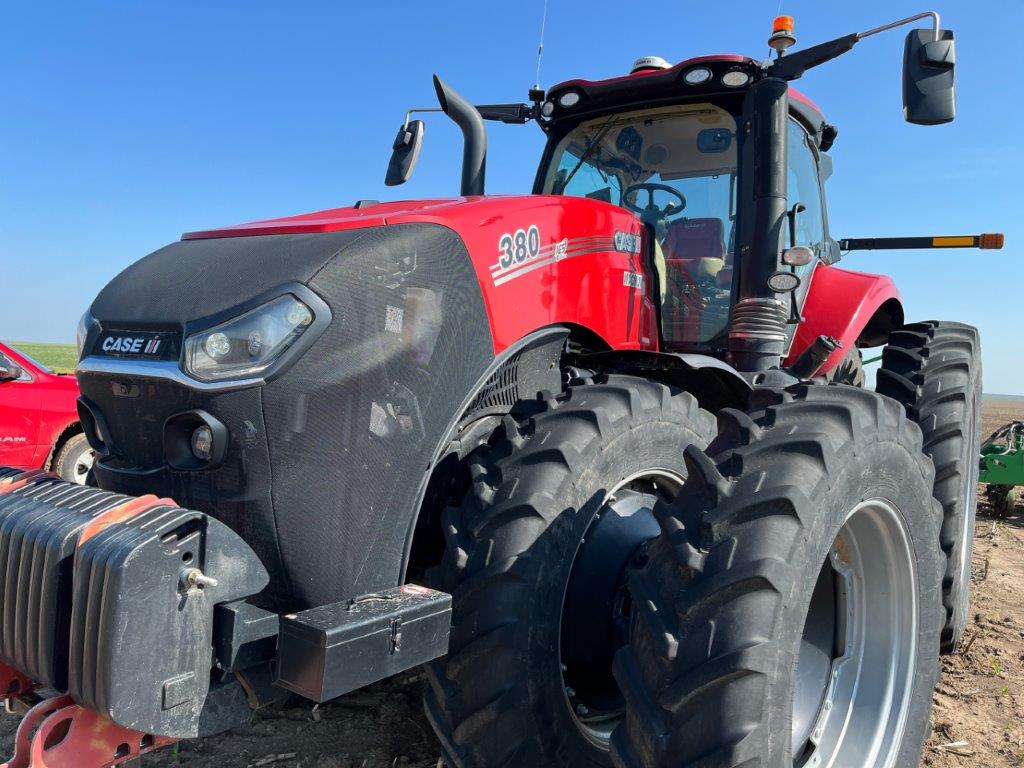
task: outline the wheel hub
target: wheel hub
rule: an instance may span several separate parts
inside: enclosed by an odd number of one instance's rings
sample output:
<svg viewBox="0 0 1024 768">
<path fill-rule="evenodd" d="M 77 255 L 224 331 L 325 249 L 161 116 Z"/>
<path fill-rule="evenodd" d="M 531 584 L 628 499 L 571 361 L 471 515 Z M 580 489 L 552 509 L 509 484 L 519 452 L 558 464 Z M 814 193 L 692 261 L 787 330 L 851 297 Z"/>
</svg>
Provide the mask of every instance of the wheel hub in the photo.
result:
<svg viewBox="0 0 1024 768">
<path fill-rule="evenodd" d="M 794 681 L 793 720 L 793 760 L 797 768 L 878 766 L 888 768 L 896 758 L 906 724 L 917 646 L 917 589 L 916 566 L 905 520 L 889 501 L 873 500 L 860 503 L 848 516 L 821 569 L 806 619 Z"/>
<path fill-rule="evenodd" d="M 564 597 L 561 624 L 561 663 L 566 700 L 574 721 L 588 740 L 604 748 L 625 710 L 624 700 L 612 675 L 612 664 L 615 653 L 628 642 L 631 602 L 626 583 L 629 568 L 641 557 L 646 543 L 659 536 L 660 528 L 653 514 L 653 506 L 658 500 L 672 498 L 682 483 L 681 478 L 665 472 L 653 472 L 628 479 L 615 488 L 595 515 L 576 553 Z"/>
</svg>

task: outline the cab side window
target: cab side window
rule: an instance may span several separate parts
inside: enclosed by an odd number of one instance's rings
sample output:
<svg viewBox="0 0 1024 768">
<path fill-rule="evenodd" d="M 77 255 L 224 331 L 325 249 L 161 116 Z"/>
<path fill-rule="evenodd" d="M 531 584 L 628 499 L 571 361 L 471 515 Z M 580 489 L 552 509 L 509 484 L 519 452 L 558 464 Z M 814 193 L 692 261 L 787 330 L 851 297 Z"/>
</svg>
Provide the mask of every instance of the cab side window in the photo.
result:
<svg viewBox="0 0 1024 768">
<path fill-rule="evenodd" d="M 806 207 L 797 217 L 796 244 L 809 246 L 819 258 L 826 255 L 823 208 L 815 151 L 812 147 L 807 133 L 794 120 L 788 122 L 788 142 L 787 175 L 788 195 L 787 206 L 790 210 L 797 202 Z M 808 272 L 813 267 L 813 263 L 797 270 L 801 273 Z M 785 236 L 785 247 L 789 247 L 788 230 Z"/>
</svg>

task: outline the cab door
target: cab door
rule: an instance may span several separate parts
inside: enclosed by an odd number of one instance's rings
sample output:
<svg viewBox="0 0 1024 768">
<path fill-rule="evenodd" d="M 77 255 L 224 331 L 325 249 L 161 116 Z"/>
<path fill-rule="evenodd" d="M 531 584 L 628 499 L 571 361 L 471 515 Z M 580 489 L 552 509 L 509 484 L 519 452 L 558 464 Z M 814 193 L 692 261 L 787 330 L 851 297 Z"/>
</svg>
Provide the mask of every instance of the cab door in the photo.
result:
<svg viewBox="0 0 1024 768">
<path fill-rule="evenodd" d="M 21 362 L 0 351 L 0 368 L 10 371 L 21 369 L 17 378 L 0 377 L 0 465 L 26 469 L 35 468 L 34 459 L 38 448 L 39 416 L 41 396 L 32 373 L 22 366 Z"/>
</svg>

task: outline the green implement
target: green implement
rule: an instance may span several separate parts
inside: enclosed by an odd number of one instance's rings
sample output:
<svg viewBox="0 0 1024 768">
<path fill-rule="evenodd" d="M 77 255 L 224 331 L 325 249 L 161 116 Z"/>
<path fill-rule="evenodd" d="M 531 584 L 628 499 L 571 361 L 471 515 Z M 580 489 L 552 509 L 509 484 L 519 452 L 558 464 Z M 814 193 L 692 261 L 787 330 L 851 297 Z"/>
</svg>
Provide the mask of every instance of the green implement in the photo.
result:
<svg viewBox="0 0 1024 768">
<path fill-rule="evenodd" d="M 1015 421 L 997 429 L 981 446 L 979 481 L 988 484 L 986 495 L 988 501 L 997 516 L 1004 517 L 1010 514 L 1015 508 L 1018 486 L 1024 485 L 1024 421 Z"/>
</svg>

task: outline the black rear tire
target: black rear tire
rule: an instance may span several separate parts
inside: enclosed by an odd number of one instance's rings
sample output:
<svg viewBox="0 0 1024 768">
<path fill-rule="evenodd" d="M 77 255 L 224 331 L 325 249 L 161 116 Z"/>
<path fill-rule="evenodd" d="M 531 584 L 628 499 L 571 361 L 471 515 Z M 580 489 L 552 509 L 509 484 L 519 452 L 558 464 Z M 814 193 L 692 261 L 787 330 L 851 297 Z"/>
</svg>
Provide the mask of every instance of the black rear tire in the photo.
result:
<svg viewBox="0 0 1024 768">
<path fill-rule="evenodd" d="M 903 728 L 888 742 L 895 768 L 916 768 L 929 724 L 932 690 L 938 675 L 938 639 L 943 614 L 940 593 L 942 554 L 937 541 L 941 514 L 931 494 L 933 467 L 921 452 L 921 431 L 906 419 L 898 403 L 852 386 L 811 386 L 796 388 L 791 394 L 756 392 L 750 415 L 728 409 L 719 414 L 719 434 L 706 451 L 687 449 L 688 478 L 674 503 L 655 506 L 663 534 L 649 550 L 649 563 L 631 575 L 635 622 L 629 645 L 616 655 L 615 674 L 627 699 L 627 717 L 611 738 L 615 764 L 624 768 L 777 768 L 818 764 L 796 732 L 797 659 L 801 659 L 806 625 L 826 570 L 843 545 L 839 534 L 861 505 L 878 499 L 896 509 L 904 543 L 903 572 L 918 602 L 902 603 L 904 616 L 916 617 L 916 630 L 894 620 L 892 642 L 880 620 L 869 631 L 882 658 L 902 648 Z M 811 703 L 838 735 L 843 764 L 876 765 L 861 740 L 846 735 L 845 724 L 854 732 L 855 715 L 844 715 L 842 706 L 887 719 L 893 700 L 883 683 L 877 706 L 859 709 L 867 682 L 845 699 L 828 690 L 833 673 L 826 664 L 821 675 L 823 695 Z M 863 587 L 862 596 L 887 592 L 902 600 L 900 586 L 886 583 L 881 591 Z M 830 613 L 837 628 L 853 621 L 837 608 Z M 881 547 L 881 556 L 899 565 L 900 558 Z"/>
<path fill-rule="evenodd" d="M 924 437 L 924 451 L 934 462 L 936 473 L 934 494 L 943 508 L 942 545 L 946 558 L 943 597 L 947 615 L 942 637 L 942 653 L 952 653 L 960 641 L 968 620 L 972 553 L 976 514 L 981 430 L 982 365 L 979 335 L 976 328 L 961 323 L 931 321 L 907 325 L 893 332 L 884 350 L 882 366 L 878 373 L 876 390 L 901 402 L 906 408 L 908 417 L 920 426 Z"/>
<path fill-rule="evenodd" d="M 538 402 L 532 415 L 506 419 L 488 443 L 470 457 L 473 486 L 461 506 L 445 510 L 444 521 L 447 548 L 442 564 L 427 575 L 429 584 L 453 593 L 453 626 L 448 656 L 429 664 L 425 708 L 450 765 L 460 768 L 503 766 L 580 768 L 611 765 L 607 748 L 588 736 L 570 705 L 562 658 L 563 604 L 568 607 L 567 584 L 584 536 L 590 536 L 608 493 L 626 479 L 654 469 L 676 476 L 673 496 L 684 473 L 683 450 L 688 444 L 706 445 L 714 432 L 714 420 L 689 394 L 652 381 L 626 376 L 607 376 Z M 603 677 L 624 708 L 610 671 L 614 648 L 609 647 L 604 668 L 592 672 Z M 658 533 L 651 517 L 642 541 Z M 624 597 L 625 562 L 620 580 Z"/>
<path fill-rule="evenodd" d="M 865 384 L 865 375 L 862 355 L 859 347 L 853 346 L 847 351 L 838 365 L 826 374 L 826 379 L 829 383 L 844 384 L 863 388 Z"/>
</svg>

